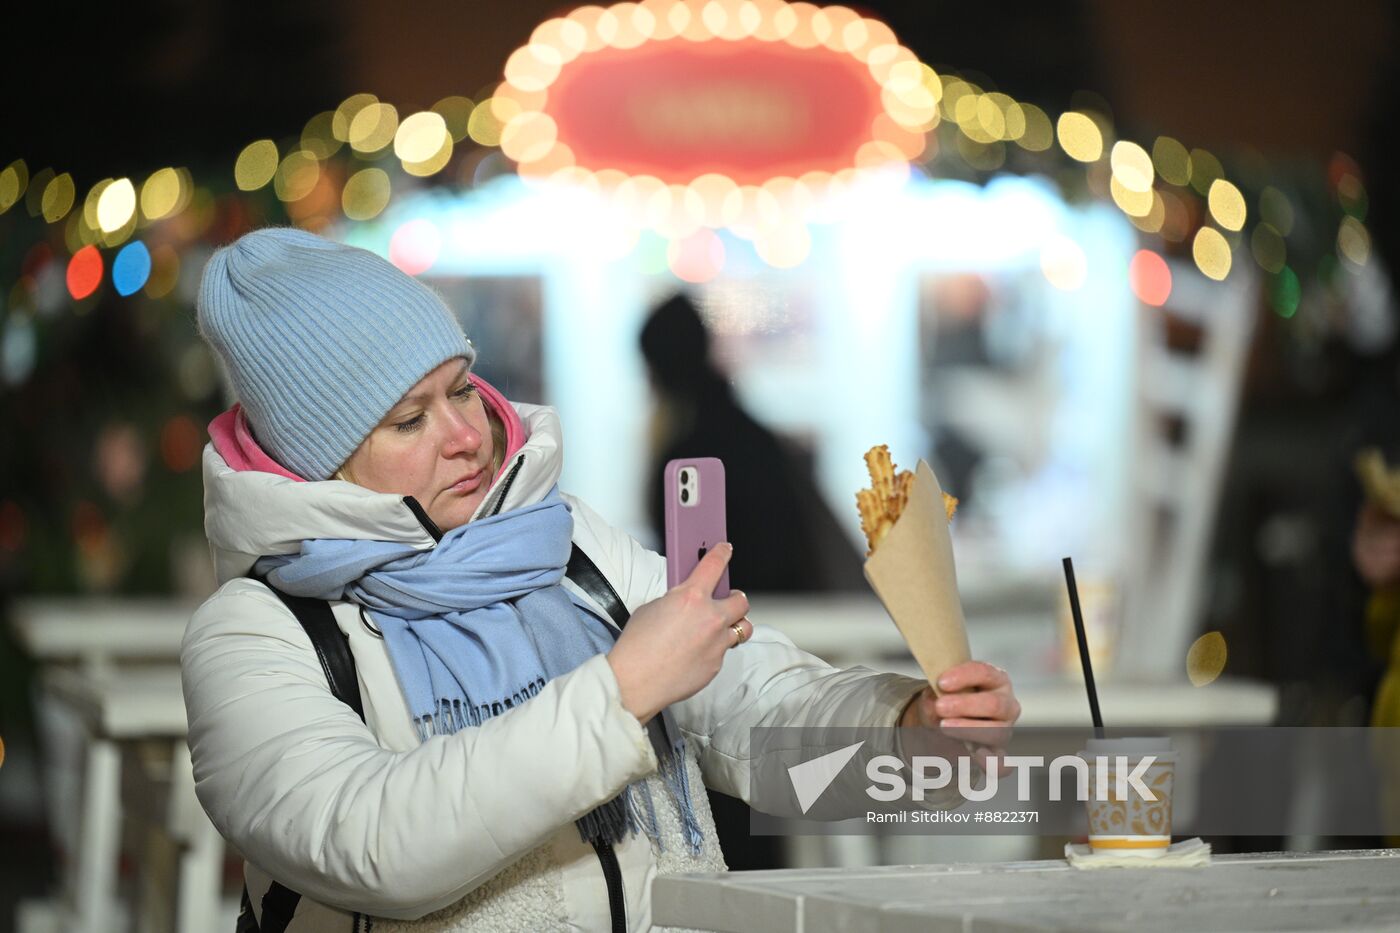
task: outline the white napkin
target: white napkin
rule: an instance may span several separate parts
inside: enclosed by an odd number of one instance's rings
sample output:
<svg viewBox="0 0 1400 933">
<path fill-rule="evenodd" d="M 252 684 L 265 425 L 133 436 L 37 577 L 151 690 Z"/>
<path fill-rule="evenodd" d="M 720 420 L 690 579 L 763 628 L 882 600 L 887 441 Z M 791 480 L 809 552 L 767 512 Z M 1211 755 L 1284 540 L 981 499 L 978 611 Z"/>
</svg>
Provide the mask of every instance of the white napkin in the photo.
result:
<svg viewBox="0 0 1400 933">
<path fill-rule="evenodd" d="M 1066 843 L 1065 856 L 1071 866 L 1083 870 L 1105 868 L 1195 867 L 1211 864 L 1211 846 L 1197 837 L 1170 845 L 1165 854 L 1156 858 L 1135 857 L 1112 852 L 1094 853 L 1088 844 Z"/>
</svg>

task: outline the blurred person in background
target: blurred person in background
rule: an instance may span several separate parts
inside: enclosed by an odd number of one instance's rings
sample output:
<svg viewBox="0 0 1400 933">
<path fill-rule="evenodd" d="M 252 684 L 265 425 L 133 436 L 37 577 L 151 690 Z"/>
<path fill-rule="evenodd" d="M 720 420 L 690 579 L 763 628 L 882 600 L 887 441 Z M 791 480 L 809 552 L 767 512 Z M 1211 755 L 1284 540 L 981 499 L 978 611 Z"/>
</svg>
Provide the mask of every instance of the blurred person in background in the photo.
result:
<svg viewBox="0 0 1400 933">
<path fill-rule="evenodd" d="M 817 492 L 812 476 L 780 438 L 745 411 L 711 358 L 711 337 L 692 299 L 680 292 L 653 308 L 640 334 L 640 346 L 654 394 L 647 507 L 654 538 L 664 544 L 663 470 L 670 460 L 691 457 L 718 457 L 725 465 L 727 533 L 737 549 L 731 565 L 731 579 L 760 594 L 863 589 L 865 585 L 857 554 Z M 750 807 L 733 797 L 710 790 L 709 799 L 726 861 L 735 870 L 764 870 L 784 867 L 780 837 L 750 835 Z"/>
<path fill-rule="evenodd" d="M 665 562 L 558 488 L 563 446 L 558 416 L 551 408 L 511 403 L 470 371 L 476 353 L 437 294 L 375 255 L 292 229 L 264 229 L 214 253 L 203 274 L 198 309 L 200 331 L 221 358 L 239 403 L 213 421 L 203 459 L 207 531 L 221 588 L 195 612 L 183 640 L 181 663 L 196 791 L 213 824 L 246 859 L 243 929 L 358 930 L 385 916 L 421 930 L 649 929 L 651 878 L 676 872 L 726 869 L 701 783 L 740 797 L 749 793 L 748 733 L 757 725 L 1011 726 L 1020 710 L 1004 672 L 972 661 L 940 675 L 940 698 L 921 680 L 832 667 L 802 652 L 780 633 L 750 624 L 742 591 L 717 601 L 710 596 L 734 549 L 714 548 L 685 583 L 667 591 Z M 574 580 L 574 554 L 583 553 L 603 583 Z"/>
</svg>

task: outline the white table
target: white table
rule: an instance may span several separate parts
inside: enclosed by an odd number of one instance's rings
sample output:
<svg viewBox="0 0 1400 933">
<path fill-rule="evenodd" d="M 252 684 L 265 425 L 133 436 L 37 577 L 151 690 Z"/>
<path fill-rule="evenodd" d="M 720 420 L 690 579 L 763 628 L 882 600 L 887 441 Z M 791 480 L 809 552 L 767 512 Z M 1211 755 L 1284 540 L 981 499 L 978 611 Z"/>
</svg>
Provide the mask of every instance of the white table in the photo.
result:
<svg viewBox="0 0 1400 933">
<path fill-rule="evenodd" d="M 1081 871 L 1060 860 L 979 865 L 925 865 L 870 868 L 675 875 L 658 878 L 651 889 L 655 924 L 731 933 L 1028 933 L 1106 931 L 1140 933 L 1182 933 L 1302 930 L 1317 931 L 1400 930 L 1400 850 L 1366 850 L 1353 852 L 1293 853 L 1217 857 L 1211 865 L 1190 869 L 1147 868 Z"/>
<path fill-rule="evenodd" d="M 159 803 L 162 812 L 151 814 L 179 846 L 174 921 L 178 930 L 201 930 L 219 927 L 223 843 L 197 802 L 185 736 L 187 730 L 177 657 L 184 629 L 197 604 L 163 599 L 121 599 L 37 598 L 16 602 L 12 624 L 21 645 L 44 666 L 40 682 L 46 697 L 77 716 L 84 727 L 79 819 L 64 887 L 71 902 L 60 907 L 64 929 L 108 933 L 116 907 L 116 872 L 120 855 L 122 816 L 122 748 L 141 739 L 168 741 L 171 752 L 167 794 Z M 160 663 L 135 667 L 135 661 Z"/>
</svg>

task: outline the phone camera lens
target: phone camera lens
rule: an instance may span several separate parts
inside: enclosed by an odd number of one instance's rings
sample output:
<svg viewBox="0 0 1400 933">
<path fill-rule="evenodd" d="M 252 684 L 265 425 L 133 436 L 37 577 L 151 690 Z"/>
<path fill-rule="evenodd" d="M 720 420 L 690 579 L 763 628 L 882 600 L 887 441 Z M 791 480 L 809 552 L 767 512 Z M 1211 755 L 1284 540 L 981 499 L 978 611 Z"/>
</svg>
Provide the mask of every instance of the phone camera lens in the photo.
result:
<svg viewBox="0 0 1400 933">
<path fill-rule="evenodd" d="M 691 481 L 691 475 L 689 471 L 683 471 L 681 474 L 681 481 L 682 485 L 688 485 Z"/>
<path fill-rule="evenodd" d="M 680 499 L 683 504 L 688 503 L 690 498 L 690 494 L 688 489 L 682 489 L 680 495 Z"/>
</svg>

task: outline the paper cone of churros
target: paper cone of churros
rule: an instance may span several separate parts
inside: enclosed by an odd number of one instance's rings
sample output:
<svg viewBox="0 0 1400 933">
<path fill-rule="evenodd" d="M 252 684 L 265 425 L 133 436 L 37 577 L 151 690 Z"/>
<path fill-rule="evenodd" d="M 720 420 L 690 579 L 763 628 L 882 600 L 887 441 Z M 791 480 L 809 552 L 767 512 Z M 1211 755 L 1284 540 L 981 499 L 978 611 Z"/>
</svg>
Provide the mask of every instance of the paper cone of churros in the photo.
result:
<svg viewBox="0 0 1400 933">
<path fill-rule="evenodd" d="M 958 501 L 944 492 L 928 463 L 920 460 L 915 471 L 895 472 L 887 446 L 879 445 L 865 455 L 873 486 L 856 494 L 862 523 L 870 548 L 863 570 L 867 579 L 895 623 L 931 684 L 946 670 L 971 658 L 963 612 L 958 593 L 949 525 Z"/>
</svg>

